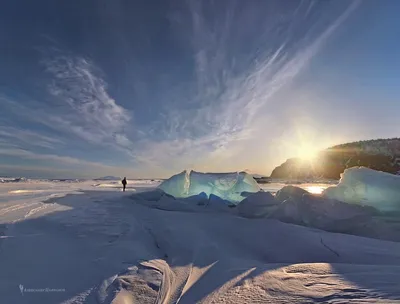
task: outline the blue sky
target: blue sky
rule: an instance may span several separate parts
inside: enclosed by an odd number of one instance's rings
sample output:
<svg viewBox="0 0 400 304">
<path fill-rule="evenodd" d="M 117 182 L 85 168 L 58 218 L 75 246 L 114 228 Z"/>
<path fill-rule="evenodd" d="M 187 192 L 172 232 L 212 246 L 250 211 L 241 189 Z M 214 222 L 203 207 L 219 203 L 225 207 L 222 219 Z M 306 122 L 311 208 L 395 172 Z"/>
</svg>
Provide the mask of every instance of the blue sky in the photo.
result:
<svg viewBox="0 0 400 304">
<path fill-rule="evenodd" d="M 400 135 L 400 84 L 400 0 L 331 1 L 235 1 L 231 0 L 213 1 L 46 1 L 8 0 L 1 3 L 0 19 L 0 175 L 43 177 L 95 177 L 105 175 L 137 177 L 164 177 L 187 168 L 205 171 L 231 171 L 244 170 L 266 174 L 286 159 L 336 144 L 362 139 L 395 137 Z"/>
</svg>

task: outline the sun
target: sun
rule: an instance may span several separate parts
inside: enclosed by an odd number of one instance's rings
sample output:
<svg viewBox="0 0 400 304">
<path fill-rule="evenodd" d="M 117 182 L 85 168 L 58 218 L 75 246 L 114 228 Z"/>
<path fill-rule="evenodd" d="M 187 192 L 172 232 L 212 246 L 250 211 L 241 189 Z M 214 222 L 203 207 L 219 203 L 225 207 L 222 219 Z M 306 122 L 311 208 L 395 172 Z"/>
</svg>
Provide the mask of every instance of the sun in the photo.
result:
<svg viewBox="0 0 400 304">
<path fill-rule="evenodd" d="M 281 139 L 282 145 L 285 149 L 288 156 L 292 158 L 295 158 L 305 165 L 311 164 L 312 165 L 317 165 L 316 163 L 321 156 L 322 147 L 324 147 L 327 141 L 322 134 L 319 134 L 317 129 L 313 128 L 309 126 L 304 126 L 296 125 L 292 133 L 285 134 Z"/>
<path fill-rule="evenodd" d="M 310 144 L 305 144 L 303 143 L 297 147 L 297 157 L 305 161 L 312 161 L 317 157 L 318 153 L 318 149 L 314 146 Z"/>
</svg>

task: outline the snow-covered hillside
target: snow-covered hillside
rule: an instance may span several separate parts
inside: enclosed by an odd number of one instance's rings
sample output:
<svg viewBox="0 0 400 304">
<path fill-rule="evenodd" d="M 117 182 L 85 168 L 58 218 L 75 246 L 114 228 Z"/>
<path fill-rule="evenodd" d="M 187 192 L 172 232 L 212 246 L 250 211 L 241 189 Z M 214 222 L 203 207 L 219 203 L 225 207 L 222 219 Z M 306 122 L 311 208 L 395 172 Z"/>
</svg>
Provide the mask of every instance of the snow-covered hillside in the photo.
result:
<svg viewBox="0 0 400 304">
<path fill-rule="evenodd" d="M 394 158 L 396 157 L 400 157 L 400 138 L 393 138 L 389 139 L 383 139 L 367 140 L 349 143 L 333 146 L 327 150 L 334 150 L 338 151 L 343 150 L 355 150 L 360 153 L 375 155 L 385 155 L 390 156 Z"/>
</svg>

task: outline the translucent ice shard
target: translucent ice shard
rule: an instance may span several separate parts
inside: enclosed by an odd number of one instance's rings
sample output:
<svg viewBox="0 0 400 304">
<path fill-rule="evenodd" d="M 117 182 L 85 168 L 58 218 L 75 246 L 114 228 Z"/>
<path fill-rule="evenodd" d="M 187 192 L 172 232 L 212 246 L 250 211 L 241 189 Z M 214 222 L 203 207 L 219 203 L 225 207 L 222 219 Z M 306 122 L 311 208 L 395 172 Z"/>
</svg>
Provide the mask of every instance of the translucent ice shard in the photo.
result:
<svg viewBox="0 0 400 304">
<path fill-rule="evenodd" d="M 259 186 L 252 176 L 244 172 L 230 173 L 204 173 L 192 171 L 183 171 L 183 172 L 173 176 L 162 183 L 159 187 L 161 189 L 165 192 L 177 198 L 183 198 L 199 194 L 203 192 L 209 197 L 212 194 L 230 202 L 237 203 L 246 197 L 242 195 L 246 192 L 257 192 L 261 190 Z"/>
<path fill-rule="evenodd" d="M 327 188 L 323 193 L 323 196 L 348 203 L 365 205 L 374 207 L 381 211 L 400 211 L 400 176 L 399 176 L 362 167 L 353 167 L 355 168 L 346 169 L 342 175 L 339 184 L 336 186 Z"/>
</svg>

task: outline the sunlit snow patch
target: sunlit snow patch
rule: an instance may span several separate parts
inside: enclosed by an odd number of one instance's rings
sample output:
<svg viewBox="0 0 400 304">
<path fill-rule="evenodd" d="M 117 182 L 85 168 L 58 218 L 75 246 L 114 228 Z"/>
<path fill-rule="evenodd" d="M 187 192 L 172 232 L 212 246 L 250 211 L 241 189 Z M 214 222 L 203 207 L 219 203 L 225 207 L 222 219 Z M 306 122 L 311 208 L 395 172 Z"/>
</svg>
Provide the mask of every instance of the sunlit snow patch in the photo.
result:
<svg viewBox="0 0 400 304">
<path fill-rule="evenodd" d="M 192 171 L 183 171 L 183 172 L 173 176 L 163 182 L 159 187 L 161 189 L 168 194 L 178 198 L 184 198 L 199 194 L 203 192 L 209 197 L 212 194 L 230 202 L 237 203 L 244 199 L 243 192 L 257 192 L 262 190 L 252 176 L 244 172 L 230 173 L 204 173 Z"/>
<path fill-rule="evenodd" d="M 51 189 L 21 189 L 17 190 L 12 190 L 8 191 L 8 194 L 37 194 L 53 192 L 55 190 Z"/>
</svg>

